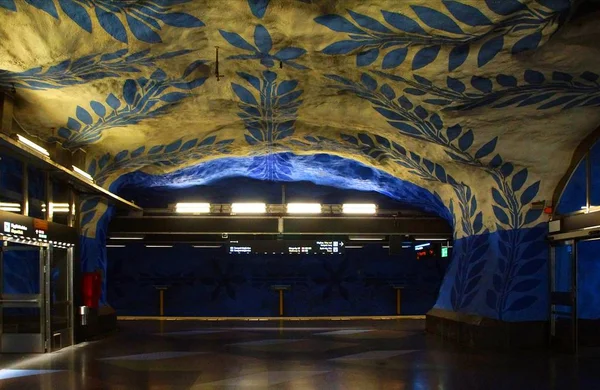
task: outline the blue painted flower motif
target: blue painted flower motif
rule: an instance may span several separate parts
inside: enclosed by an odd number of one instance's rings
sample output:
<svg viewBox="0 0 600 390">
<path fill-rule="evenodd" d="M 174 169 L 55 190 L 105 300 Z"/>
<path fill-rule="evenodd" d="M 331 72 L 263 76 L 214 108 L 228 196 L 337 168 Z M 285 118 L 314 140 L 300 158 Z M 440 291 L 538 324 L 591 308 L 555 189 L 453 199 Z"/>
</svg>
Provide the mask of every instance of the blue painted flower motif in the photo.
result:
<svg viewBox="0 0 600 390">
<path fill-rule="evenodd" d="M 191 0 L 146 0 L 142 1 L 122 0 L 57 0 L 60 7 L 67 16 L 80 27 L 90 33 L 92 32 L 92 22 L 91 17 L 95 16 L 99 25 L 115 39 L 124 43 L 128 43 L 128 34 L 122 19 L 125 19 L 130 31 L 136 39 L 148 43 L 158 43 L 163 42 L 158 32 L 162 29 L 161 23 L 174 27 L 191 28 L 204 26 L 203 22 L 194 16 L 180 12 L 172 12 L 171 8 L 175 5 L 189 2 Z M 58 20 L 59 16 L 54 0 L 25 0 L 31 5 L 47 13 Z M 17 10 L 14 0 L 0 0 L 0 7 L 16 12 Z"/>
<path fill-rule="evenodd" d="M 443 0 L 446 13 L 422 5 L 412 5 L 411 8 L 418 19 L 399 13 L 381 10 L 382 15 L 387 25 L 372 17 L 349 10 L 350 20 L 340 15 L 330 14 L 317 17 L 315 21 L 334 31 L 348 34 L 349 39 L 336 42 L 323 49 L 323 53 L 330 55 L 342 55 L 355 54 L 357 66 L 367 66 L 373 63 L 384 54 L 381 64 L 382 69 L 396 68 L 404 63 L 410 51 L 416 50 L 411 64 L 412 70 L 418 70 L 434 62 L 439 56 L 442 46 L 452 46 L 448 61 L 448 68 L 451 72 L 461 66 L 478 43 L 482 43 L 477 54 L 477 62 L 479 67 L 486 65 L 502 51 L 509 47 L 513 54 L 528 50 L 536 49 L 542 42 L 545 32 L 554 31 L 567 20 L 572 3 L 568 0 L 537 1 L 535 5 L 527 5 L 515 0 L 498 1 L 494 0 L 486 0 L 487 8 L 484 13 L 480 9 L 458 1 Z M 508 42 L 507 35 L 521 34 L 518 42 Z M 495 20 L 498 16 L 505 18 L 499 21 Z"/>
<path fill-rule="evenodd" d="M 245 51 L 251 52 L 253 54 L 245 54 L 229 56 L 227 59 L 248 60 L 259 59 L 262 65 L 268 68 L 272 67 L 278 62 L 288 65 L 296 69 L 304 70 L 309 68 L 294 61 L 306 53 L 305 49 L 294 47 L 286 47 L 279 50 L 273 54 L 270 54 L 273 49 L 273 43 L 272 38 L 267 29 L 261 25 L 257 25 L 254 32 L 254 41 L 255 45 L 252 45 L 238 34 L 233 32 L 229 32 L 222 30 L 218 30 L 226 41 L 233 46 Z"/>
<path fill-rule="evenodd" d="M 469 86 L 458 79 L 447 76 L 446 81 L 446 86 L 436 86 L 428 79 L 417 75 L 413 76 L 414 80 L 378 71 L 373 73 L 391 80 L 409 85 L 404 90 L 405 94 L 421 96 L 430 95 L 433 97 L 424 100 L 425 103 L 443 107 L 447 111 L 464 111 L 484 107 L 499 108 L 537 106 L 537 110 L 542 110 L 562 107 L 563 110 L 579 107 L 600 106 L 600 76 L 592 72 L 585 72 L 577 77 L 570 74 L 556 71 L 549 77 L 538 71 L 532 70 L 525 70 L 523 77 L 523 82 L 519 82 L 516 77 L 500 74 L 493 79 L 477 76 L 472 77 Z"/>
<path fill-rule="evenodd" d="M 103 132 L 109 129 L 135 124 L 147 119 L 163 115 L 184 99 L 190 96 L 192 90 L 204 84 L 206 77 L 185 80 L 199 67 L 203 65 L 206 61 L 196 61 L 189 65 L 180 78 L 168 79 L 164 71 L 157 69 L 148 79 L 143 77 L 136 80 L 130 79 L 126 80 L 123 85 L 123 98 L 119 99 L 113 93 L 109 94 L 104 103 L 96 101 L 90 101 L 90 111 L 78 105 L 75 118 L 69 117 L 66 126 L 59 129 L 57 134 L 63 147 L 72 150 L 100 141 Z"/>
<path fill-rule="evenodd" d="M 0 87 L 8 88 L 12 87 L 37 90 L 58 89 L 73 85 L 77 85 L 100 79 L 121 77 L 125 74 L 141 72 L 144 68 L 153 68 L 157 67 L 157 61 L 185 55 L 192 52 L 192 50 L 182 50 L 151 56 L 149 48 L 129 55 L 128 49 L 122 49 L 111 53 L 103 54 L 92 54 L 73 60 L 69 59 L 47 68 L 39 67 L 33 68 L 23 72 L 11 72 L 0 69 Z"/>
<path fill-rule="evenodd" d="M 123 150 L 115 155 L 105 154 L 91 161 L 87 169 L 88 173 L 93 176 L 98 185 L 102 185 L 110 178 L 151 166 L 172 169 L 187 162 L 199 160 L 208 156 L 213 156 L 221 154 L 227 154 L 231 152 L 230 146 L 234 140 L 228 139 L 217 141 L 217 136 L 209 136 L 202 139 L 195 138 L 186 141 L 179 139 L 167 145 L 158 145 L 148 148 L 142 146 L 132 151 Z"/>
</svg>

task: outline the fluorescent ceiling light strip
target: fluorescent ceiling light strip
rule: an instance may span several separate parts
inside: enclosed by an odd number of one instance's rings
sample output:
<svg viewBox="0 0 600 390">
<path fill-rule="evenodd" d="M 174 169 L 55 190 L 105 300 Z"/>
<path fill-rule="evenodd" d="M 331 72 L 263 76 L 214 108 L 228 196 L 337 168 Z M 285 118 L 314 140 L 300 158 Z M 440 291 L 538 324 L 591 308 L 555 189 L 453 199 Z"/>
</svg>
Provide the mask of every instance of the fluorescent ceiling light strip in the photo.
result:
<svg viewBox="0 0 600 390">
<path fill-rule="evenodd" d="M 232 213 L 237 214 L 239 213 L 258 214 L 266 213 L 266 203 L 233 203 L 231 209 Z"/>
<path fill-rule="evenodd" d="M 44 148 L 40 146 L 28 139 L 18 134 L 17 135 L 18 141 L 22 143 L 32 149 L 44 155 L 49 157 L 50 155 L 48 151 Z"/>
<path fill-rule="evenodd" d="M 123 248 L 127 246 L 125 245 L 109 245 L 111 244 L 105 246 L 108 248 Z"/>
<path fill-rule="evenodd" d="M 448 241 L 451 239 L 447 238 L 415 238 L 415 241 Z"/>
<path fill-rule="evenodd" d="M 172 245 L 144 245 L 148 248 L 171 248 L 174 246 Z"/>
<path fill-rule="evenodd" d="M 288 203 L 287 206 L 287 213 L 292 214 L 319 214 L 322 212 L 322 208 L 321 204 L 317 203 Z"/>
<path fill-rule="evenodd" d="M 350 245 L 345 247 L 347 249 L 360 249 L 364 247 L 362 246 L 353 246 Z"/>
<path fill-rule="evenodd" d="M 143 240 L 143 237 L 132 237 L 119 236 L 115 237 L 110 237 L 111 240 Z"/>
<path fill-rule="evenodd" d="M 175 208 L 176 212 L 181 213 L 209 213 L 211 208 L 210 203 L 176 203 Z"/>
<path fill-rule="evenodd" d="M 0 202 L 0 207 L 19 207 L 22 205 L 19 203 L 1 202 Z"/>
<path fill-rule="evenodd" d="M 402 248 L 407 249 L 405 248 L 409 248 L 412 246 L 408 245 L 402 245 Z"/>
<path fill-rule="evenodd" d="M 222 245 L 193 245 L 193 248 L 218 248 L 222 247 Z"/>
<path fill-rule="evenodd" d="M 377 210 L 377 205 L 373 204 L 343 204 L 342 209 L 343 213 L 348 214 L 376 214 Z"/>
<path fill-rule="evenodd" d="M 89 174 L 83 170 L 73 165 L 72 167 L 74 172 L 81 176 L 90 181 L 94 181 L 93 177 Z"/>
<path fill-rule="evenodd" d="M 349 240 L 352 241 L 382 241 L 385 239 L 382 237 L 349 237 Z"/>
<path fill-rule="evenodd" d="M 21 212 L 21 210 L 20 208 L 6 207 L 0 207 L 0 210 L 5 211 L 11 212 L 15 212 L 17 213 Z"/>
</svg>

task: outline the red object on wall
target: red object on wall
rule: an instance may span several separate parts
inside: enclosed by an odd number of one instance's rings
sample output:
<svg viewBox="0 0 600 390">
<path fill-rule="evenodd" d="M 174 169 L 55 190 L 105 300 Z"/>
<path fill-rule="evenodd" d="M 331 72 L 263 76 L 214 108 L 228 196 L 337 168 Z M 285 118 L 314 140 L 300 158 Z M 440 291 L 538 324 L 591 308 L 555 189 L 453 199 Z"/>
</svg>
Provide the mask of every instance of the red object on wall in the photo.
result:
<svg viewBox="0 0 600 390">
<path fill-rule="evenodd" d="M 91 308 L 98 308 L 101 291 L 101 274 L 98 272 L 91 272 L 87 273 L 84 273 L 82 277 L 82 282 L 83 304 Z"/>
</svg>

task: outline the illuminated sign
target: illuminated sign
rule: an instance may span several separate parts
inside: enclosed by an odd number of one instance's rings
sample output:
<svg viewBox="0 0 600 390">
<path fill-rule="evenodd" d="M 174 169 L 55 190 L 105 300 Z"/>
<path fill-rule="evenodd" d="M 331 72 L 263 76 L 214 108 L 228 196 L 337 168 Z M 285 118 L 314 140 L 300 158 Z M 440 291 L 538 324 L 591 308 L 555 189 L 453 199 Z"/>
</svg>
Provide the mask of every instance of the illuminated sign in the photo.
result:
<svg viewBox="0 0 600 390">
<path fill-rule="evenodd" d="M 335 240 L 318 240 L 314 241 L 304 240 L 256 240 L 252 241 L 230 241 L 228 244 L 228 254 L 249 254 L 298 255 L 312 255 L 316 254 L 331 255 L 343 254 L 345 245 L 343 241 Z"/>
<path fill-rule="evenodd" d="M 447 247 L 442 247 L 441 250 L 441 257 L 444 258 L 448 257 L 449 248 Z"/>
<path fill-rule="evenodd" d="M 28 229 L 29 228 L 23 225 L 11 222 L 5 221 L 4 224 L 4 233 L 21 236 L 25 236 L 27 233 Z"/>
</svg>

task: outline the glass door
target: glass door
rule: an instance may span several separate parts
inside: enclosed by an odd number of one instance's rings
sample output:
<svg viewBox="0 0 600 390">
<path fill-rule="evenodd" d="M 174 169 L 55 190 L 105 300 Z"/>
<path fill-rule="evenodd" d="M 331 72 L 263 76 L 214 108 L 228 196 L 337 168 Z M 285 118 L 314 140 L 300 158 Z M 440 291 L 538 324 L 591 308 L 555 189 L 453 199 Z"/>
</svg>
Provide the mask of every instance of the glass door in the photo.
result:
<svg viewBox="0 0 600 390">
<path fill-rule="evenodd" d="M 71 284 L 72 278 L 71 272 L 72 268 L 72 249 L 67 249 L 52 247 L 50 249 L 50 271 L 47 276 L 49 314 L 48 329 L 47 333 L 50 337 L 50 350 L 55 351 L 73 344 L 73 323 L 72 288 Z"/>
<path fill-rule="evenodd" d="M 45 352 L 45 336 L 44 274 L 44 263 L 48 249 L 44 247 L 25 245 L 9 242 L 4 242 L 0 249 L 0 353 L 28 353 Z"/>
<path fill-rule="evenodd" d="M 550 258 L 550 343 L 557 350 L 576 353 L 578 346 L 577 279 L 577 246 L 574 240 L 552 242 Z"/>
</svg>

